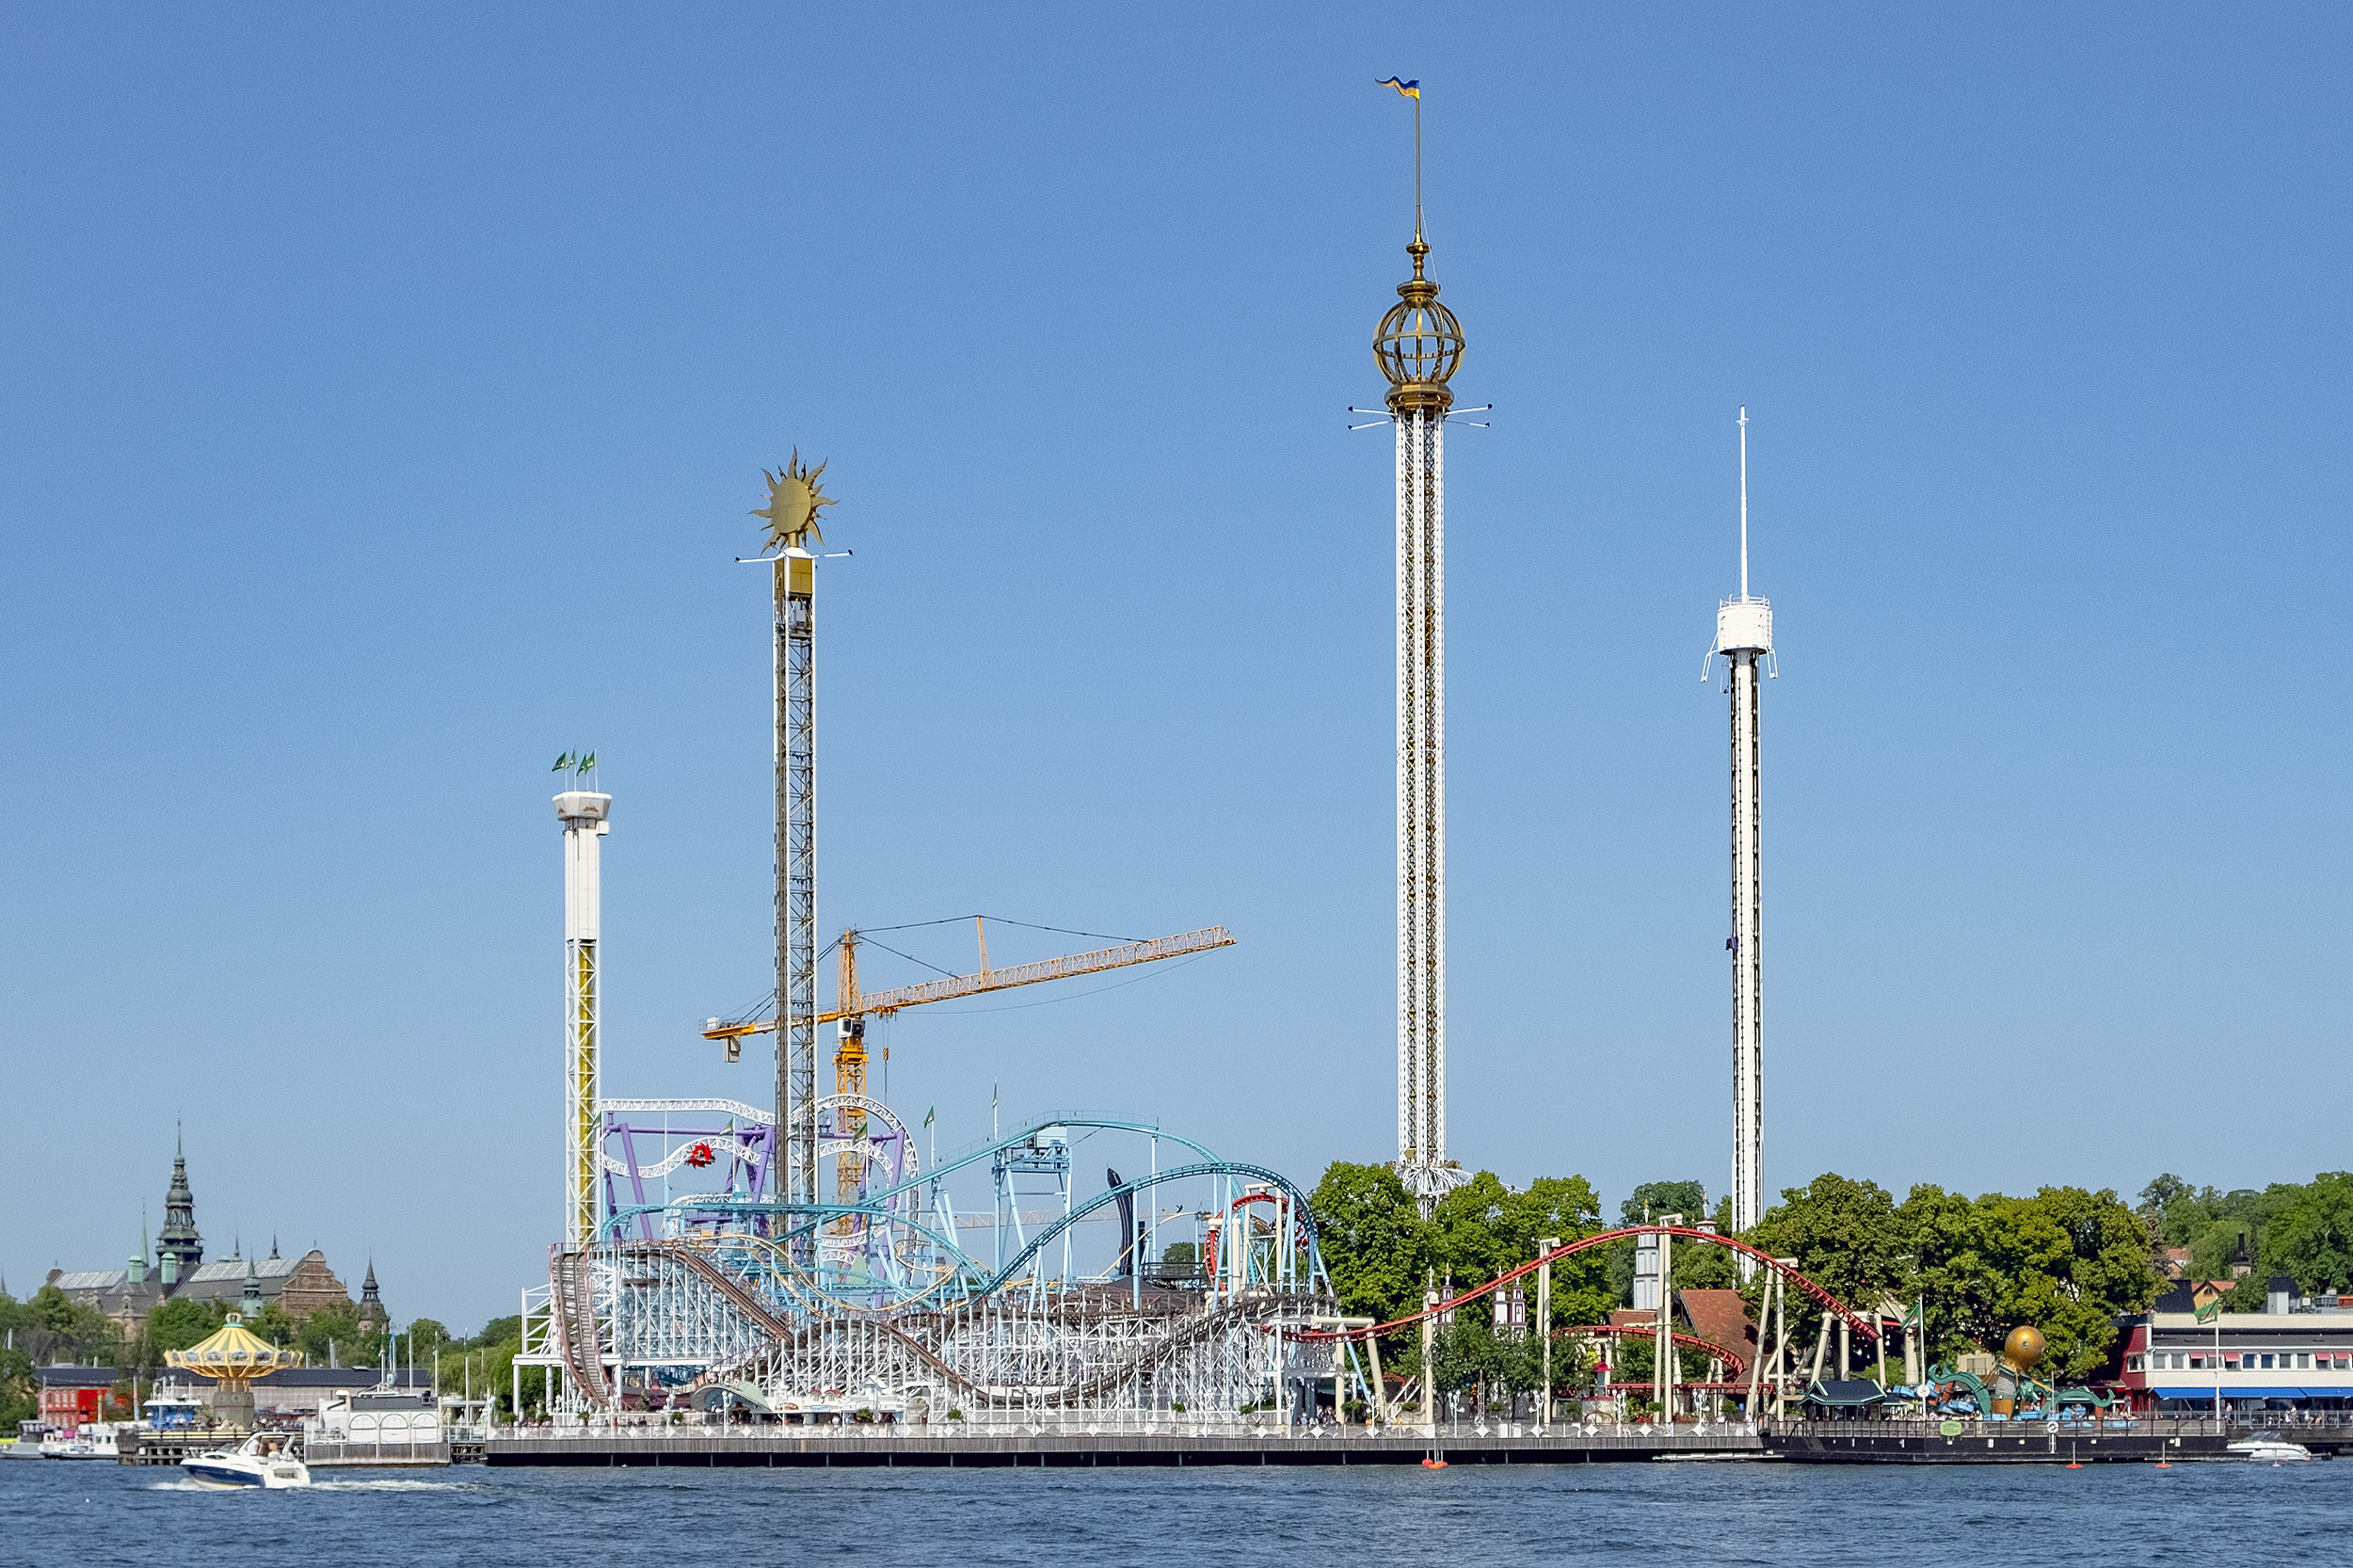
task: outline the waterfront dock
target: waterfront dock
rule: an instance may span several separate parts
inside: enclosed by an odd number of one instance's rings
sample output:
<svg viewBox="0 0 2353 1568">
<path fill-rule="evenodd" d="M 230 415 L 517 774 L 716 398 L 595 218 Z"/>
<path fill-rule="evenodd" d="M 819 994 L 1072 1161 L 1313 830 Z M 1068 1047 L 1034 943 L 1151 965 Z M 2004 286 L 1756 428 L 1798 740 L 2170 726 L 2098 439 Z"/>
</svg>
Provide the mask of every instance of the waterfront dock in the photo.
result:
<svg viewBox="0 0 2353 1568">
<path fill-rule="evenodd" d="M 1404 1432 L 1113 1431 L 982 1426 L 964 1430 L 804 1427 L 600 1426 L 500 1429 L 481 1445 L 481 1460 L 490 1465 L 621 1467 L 1045 1467 L 1415 1464 L 1435 1453 L 1451 1464 L 1541 1464 L 1671 1462 L 1775 1462 L 1811 1464 L 2143 1464 L 2224 1461 L 2228 1443 L 2254 1430 L 2242 1423 L 2161 1419 L 2098 1426 L 1919 1420 L 1768 1422 L 1761 1432 L 1733 1422 L 1700 1429 L 1498 1427 L 1432 1437 Z M 2325 1455 L 2353 1448 L 2353 1424 L 2299 1425 L 2286 1434 Z"/>
<path fill-rule="evenodd" d="M 1756 1435 L 1720 1427 L 1705 1432 L 1508 1433 L 1501 1430 L 1438 1438 L 1395 1434 L 1101 1432 L 980 1429 L 961 1433 L 877 1433 L 856 1429 L 622 1428 L 529 1429 L 493 1437 L 485 1445 L 484 1461 L 490 1465 L 915 1467 L 1038 1467 L 1417 1464 L 1435 1451 L 1450 1464 L 1549 1464 L 1646 1461 L 1661 1458 L 1759 1458 L 1764 1450 Z"/>
</svg>

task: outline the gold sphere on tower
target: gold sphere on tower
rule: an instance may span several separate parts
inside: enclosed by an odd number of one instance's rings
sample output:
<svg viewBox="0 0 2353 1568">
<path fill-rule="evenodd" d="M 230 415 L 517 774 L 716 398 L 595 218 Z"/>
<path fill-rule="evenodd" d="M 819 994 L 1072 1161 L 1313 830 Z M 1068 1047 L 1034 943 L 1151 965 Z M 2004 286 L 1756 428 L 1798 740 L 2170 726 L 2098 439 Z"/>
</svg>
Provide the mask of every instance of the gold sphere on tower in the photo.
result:
<svg viewBox="0 0 2353 1568">
<path fill-rule="evenodd" d="M 1393 412 L 1427 408 L 1442 411 L 1452 402 L 1448 383 L 1461 362 L 1465 342 L 1461 325 L 1449 309 L 1438 302 L 1439 285 L 1424 278 L 1424 263 L 1430 248 L 1418 235 L 1407 248 L 1413 258 L 1414 278 L 1397 288 L 1401 300 L 1382 318 L 1373 344 L 1376 360 L 1391 389 L 1386 399 Z"/>
<path fill-rule="evenodd" d="M 2004 1341 L 2004 1359 L 2020 1371 L 2029 1370 L 2041 1362 L 2046 1352 L 2046 1338 L 2040 1330 L 2030 1325 L 2023 1325 L 2012 1330 Z"/>
</svg>

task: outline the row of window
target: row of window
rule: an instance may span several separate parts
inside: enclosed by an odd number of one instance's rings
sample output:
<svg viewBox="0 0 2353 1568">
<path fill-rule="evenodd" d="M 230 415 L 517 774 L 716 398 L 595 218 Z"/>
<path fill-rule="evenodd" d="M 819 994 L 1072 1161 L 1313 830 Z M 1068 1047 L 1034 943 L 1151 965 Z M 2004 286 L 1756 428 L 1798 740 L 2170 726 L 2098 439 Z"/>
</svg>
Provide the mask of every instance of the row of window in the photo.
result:
<svg viewBox="0 0 2353 1568">
<path fill-rule="evenodd" d="M 2353 1352 L 2224 1352 L 2219 1359 L 2222 1370 L 2353 1369 Z M 2152 1352 L 2133 1358 L 2132 1370 L 2215 1370 L 2216 1357 L 2210 1352 Z"/>
</svg>

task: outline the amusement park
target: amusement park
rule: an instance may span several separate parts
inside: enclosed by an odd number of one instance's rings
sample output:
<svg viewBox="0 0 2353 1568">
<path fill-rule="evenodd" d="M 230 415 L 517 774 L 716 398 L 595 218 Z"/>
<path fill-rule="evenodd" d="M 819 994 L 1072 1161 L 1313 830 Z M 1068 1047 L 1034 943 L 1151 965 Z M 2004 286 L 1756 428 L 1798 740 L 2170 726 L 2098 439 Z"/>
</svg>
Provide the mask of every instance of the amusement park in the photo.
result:
<svg viewBox="0 0 2353 1568">
<path fill-rule="evenodd" d="M 860 984 L 860 954 L 904 926 L 840 930 L 821 945 L 818 866 L 818 584 L 825 561 L 826 464 L 792 456 L 766 477 L 760 553 L 772 617 L 775 970 L 760 1006 L 705 1019 L 701 1037 L 730 1064 L 774 1052 L 774 1097 L 608 1097 L 602 1091 L 602 849 L 615 820 L 592 751 L 556 760 L 563 865 L 562 1224 L 542 1277 L 524 1287 L 509 1406 L 521 1413 L 530 1370 L 550 1425 L 492 1439 L 490 1463 L 662 1463 L 684 1432 L 730 1444 L 733 1464 L 817 1437 L 1000 1441 L 1175 1439 L 1249 1451 L 1273 1435 L 1380 1443 L 1435 1464 L 1443 1443 L 1514 1442 L 1527 1456 L 1755 1448 L 1769 1434 L 1837 1430 L 1846 1444 L 1987 1444 L 1948 1457 L 2049 1459 L 2063 1432 L 2114 1458 L 2224 1440 L 2220 1419 L 2154 1433 L 2151 1398 L 2045 1362 L 2045 1335 L 2029 1321 L 2007 1324 L 1999 1352 L 1935 1359 L 1929 1306 L 1880 1292 L 1849 1300 L 1769 1243 L 1763 1161 L 1760 686 L 1773 676 L 1771 604 L 1750 592 L 1746 409 L 1740 411 L 1739 593 L 1720 602 L 1708 664 L 1730 698 L 1732 1103 L 1729 1190 L 1714 1212 L 1648 1212 L 1607 1227 L 1586 1199 L 1463 1289 L 1435 1267 L 1369 1312 L 1325 1204 L 1284 1171 L 1225 1158 L 1183 1131 L 1113 1112 L 1070 1110 L 1023 1119 L 945 1152 L 876 1083 L 868 1043 L 876 1024 L 932 1004 L 1219 952 L 1241 940 L 1220 924 L 995 967 L 986 916 L 968 916 L 977 962 L 968 971 L 872 990 Z M 1407 279 L 1373 333 L 1396 473 L 1398 1154 L 1373 1175 L 1407 1226 L 1453 1213 L 1481 1180 L 1448 1156 L 1445 1055 L 1444 445 L 1467 339 L 1433 276 L 1417 208 Z M 1490 1321 L 1501 1362 L 1465 1395 L 1461 1348 Z M 1592 1289 L 1603 1263 L 1631 1256 L 1630 1308 Z M 1695 1288 L 1677 1257 L 1707 1259 Z"/>
</svg>

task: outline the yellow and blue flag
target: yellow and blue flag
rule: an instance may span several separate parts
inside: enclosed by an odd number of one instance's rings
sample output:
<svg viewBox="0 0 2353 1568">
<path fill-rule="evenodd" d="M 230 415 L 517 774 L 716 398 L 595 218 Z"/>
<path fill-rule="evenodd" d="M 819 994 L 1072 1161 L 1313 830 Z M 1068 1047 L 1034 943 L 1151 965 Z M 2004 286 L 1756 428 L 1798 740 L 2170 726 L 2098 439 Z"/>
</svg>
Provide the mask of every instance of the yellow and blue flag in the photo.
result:
<svg viewBox="0 0 2353 1568">
<path fill-rule="evenodd" d="M 1418 80 L 1401 80 L 1394 76 L 1375 84 L 1394 87 L 1401 96 L 1418 100 L 1419 94 Z"/>
</svg>

